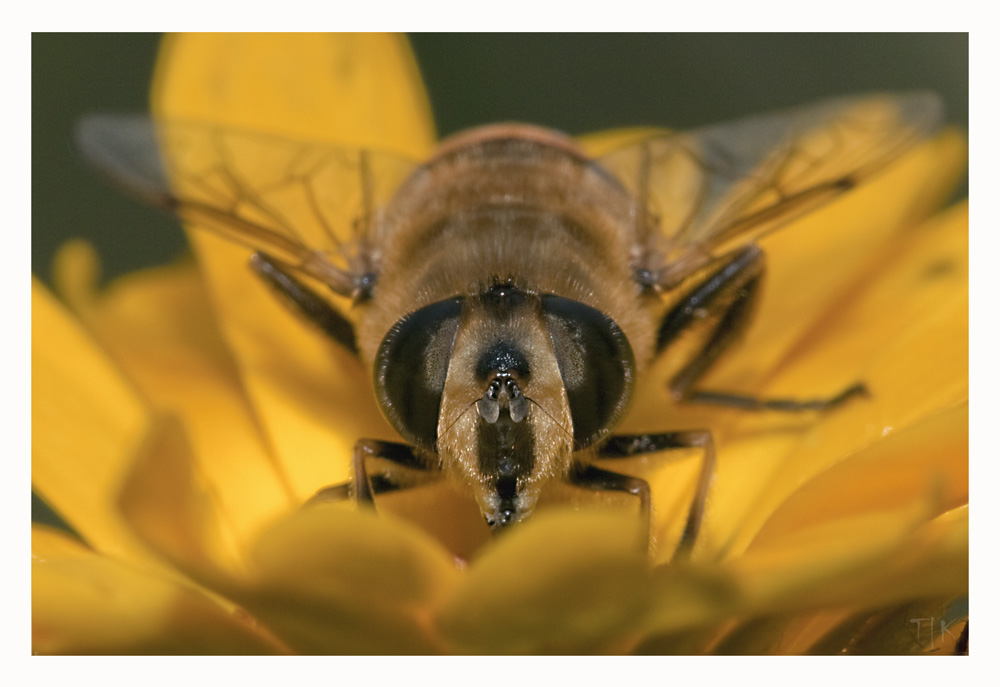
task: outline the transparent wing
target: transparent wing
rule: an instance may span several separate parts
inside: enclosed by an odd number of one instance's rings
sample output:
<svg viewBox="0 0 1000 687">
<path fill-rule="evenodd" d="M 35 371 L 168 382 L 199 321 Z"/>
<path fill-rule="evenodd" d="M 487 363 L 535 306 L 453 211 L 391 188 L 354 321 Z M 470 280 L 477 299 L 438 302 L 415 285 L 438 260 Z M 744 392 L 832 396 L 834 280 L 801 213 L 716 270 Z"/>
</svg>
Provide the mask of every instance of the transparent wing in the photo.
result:
<svg viewBox="0 0 1000 687">
<path fill-rule="evenodd" d="M 839 99 L 784 112 L 762 115 L 682 133 L 656 135 L 605 156 L 597 162 L 616 175 L 635 196 L 644 220 L 638 242 L 647 250 L 645 268 L 654 282 L 669 288 L 732 248 L 751 242 L 852 189 L 932 133 L 940 124 L 942 107 L 938 98 L 929 92 Z"/>
<path fill-rule="evenodd" d="M 77 142 L 85 157 L 111 180 L 149 204 L 165 209 L 202 228 L 209 229 L 256 250 L 262 250 L 289 266 L 326 283 L 338 293 L 351 295 L 364 274 L 376 271 L 372 249 L 377 240 L 371 229 L 377 225 L 377 211 L 416 165 L 410 161 L 387 154 L 295 141 L 278 137 L 196 123 L 154 121 L 144 116 L 101 115 L 83 120 L 77 129 Z"/>
</svg>

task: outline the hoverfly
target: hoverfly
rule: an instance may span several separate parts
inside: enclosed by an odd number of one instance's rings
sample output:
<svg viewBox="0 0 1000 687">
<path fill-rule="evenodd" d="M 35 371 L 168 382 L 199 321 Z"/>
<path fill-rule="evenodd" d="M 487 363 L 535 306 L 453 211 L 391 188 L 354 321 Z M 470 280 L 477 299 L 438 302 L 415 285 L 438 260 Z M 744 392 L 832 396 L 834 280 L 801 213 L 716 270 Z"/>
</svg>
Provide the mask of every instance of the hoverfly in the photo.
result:
<svg viewBox="0 0 1000 687">
<path fill-rule="evenodd" d="M 687 132 L 651 134 L 599 159 L 590 159 L 570 137 L 526 124 L 491 125 L 445 139 L 431 158 L 419 164 L 387 153 L 294 141 L 204 124 L 156 121 L 136 116 L 102 116 L 85 120 L 77 132 L 83 153 L 95 166 L 140 199 L 248 246 L 253 270 L 320 330 L 371 367 L 378 405 L 406 443 L 357 438 L 353 482 L 319 492 L 371 504 L 379 493 L 409 486 L 428 473 L 450 477 L 471 491 L 488 525 L 500 530 L 529 516 L 546 484 L 559 480 L 583 488 L 626 492 L 637 496 L 647 524 L 651 498 L 646 481 L 595 466 L 593 459 L 634 456 L 677 447 L 702 447 L 704 457 L 679 552 L 695 541 L 714 464 L 714 450 L 708 430 L 612 436 L 637 380 L 694 323 L 709 324 L 704 344 L 670 381 L 669 391 L 679 400 L 788 411 L 829 408 L 864 390 L 858 383 L 831 398 L 811 401 L 773 400 L 700 390 L 697 383 L 747 324 L 765 261 L 756 240 L 855 187 L 936 130 L 941 108 L 935 96 L 919 93 L 842 99 Z M 353 305 L 351 318 L 308 284 L 317 281 Z"/>
</svg>

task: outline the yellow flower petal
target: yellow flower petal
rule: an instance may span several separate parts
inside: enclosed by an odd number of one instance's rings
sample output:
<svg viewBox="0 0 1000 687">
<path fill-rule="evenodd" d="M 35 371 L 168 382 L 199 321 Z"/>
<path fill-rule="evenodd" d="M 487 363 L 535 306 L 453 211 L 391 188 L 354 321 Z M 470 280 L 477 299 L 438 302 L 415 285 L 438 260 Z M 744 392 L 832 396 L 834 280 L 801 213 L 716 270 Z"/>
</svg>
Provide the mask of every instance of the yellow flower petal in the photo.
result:
<svg viewBox="0 0 1000 687">
<path fill-rule="evenodd" d="M 967 507 L 960 508 L 914 528 L 916 511 L 868 515 L 815 526 L 780 546 L 765 547 L 717 568 L 694 564 L 665 569 L 662 586 L 652 596 L 642 626 L 648 634 L 633 649 L 638 653 L 687 653 L 750 654 L 825 653 L 859 635 L 858 619 L 878 619 L 882 609 L 897 607 L 912 599 L 952 599 L 968 593 L 968 528 Z M 876 643 L 874 633 L 866 638 Z M 894 628 L 905 632 L 909 626 Z M 882 632 L 892 634 L 892 627 Z"/>
<path fill-rule="evenodd" d="M 63 308 L 37 280 L 32 279 L 32 484 L 34 489 L 97 550 L 126 559 L 149 560 L 148 552 L 137 540 L 115 507 L 116 498 L 127 473 L 134 450 L 148 429 L 148 411 L 134 390 L 124 379 L 119 370 L 78 326 Z"/>
<path fill-rule="evenodd" d="M 232 596 L 265 623 L 297 651 L 305 653 L 438 653 L 444 648 L 434 640 L 430 625 L 431 612 L 458 576 L 453 560 L 436 543 L 411 525 L 367 512 L 355 512 L 341 504 L 319 504 L 296 512 L 263 535 L 254 554 L 255 568 L 245 589 L 232 589 Z"/>
<path fill-rule="evenodd" d="M 794 378 L 811 378 L 826 386 L 835 383 L 829 370 L 837 364 L 836 374 L 850 373 L 851 365 L 868 385 L 880 412 L 897 416 L 908 412 L 910 418 L 918 418 L 968 397 L 968 205 L 963 203 L 911 230 L 874 265 L 868 279 L 860 280 L 852 297 L 833 309 L 790 355 L 775 383 Z M 877 427 L 879 432 L 899 425 Z M 808 349 L 808 361 L 802 358 Z"/>
<path fill-rule="evenodd" d="M 170 415 L 158 418 L 142 446 L 136 453 L 135 461 L 116 501 L 132 527 L 147 543 L 179 569 L 203 583 L 211 585 L 242 571 L 248 543 L 238 540 L 233 534 L 233 524 L 219 504 L 218 495 L 206 482 L 199 470 L 186 433 L 180 423 Z"/>
<path fill-rule="evenodd" d="M 255 629 L 252 624 L 200 591 L 97 554 L 59 532 L 39 526 L 32 527 L 32 650 L 37 654 L 272 654 L 281 651 L 280 646 Z"/>
<path fill-rule="evenodd" d="M 427 154 L 435 139 L 429 106 L 418 69 L 406 39 L 400 35 L 368 34 L 273 34 L 199 33 L 170 35 L 164 39 L 152 90 L 154 114 L 162 117 L 222 123 L 243 128 L 270 131 L 307 140 L 335 142 L 354 146 L 395 151 L 417 159 Z"/>
<path fill-rule="evenodd" d="M 931 417 L 906 429 L 895 432 L 820 474 L 798 490 L 771 515 L 748 549 L 748 555 L 757 548 L 790 536 L 798 530 L 841 518 L 857 517 L 866 513 L 891 512 L 934 499 L 937 505 L 937 514 L 968 504 L 968 406 L 964 405 Z"/>
<path fill-rule="evenodd" d="M 732 567 L 742 582 L 748 605 L 773 612 L 800 610 L 830 606 L 879 607 L 915 598 L 963 594 L 968 592 L 968 524 L 967 505 L 927 523 L 913 526 L 921 516 L 916 508 L 866 514 L 819 525 L 784 539 L 780 545 L 761 548 L 733 562 Z"/>
<path fill-rule="evenodd" d="M 960 206 L 941 219 L 913 231 L 909 242 L 898 247 L 849 302 L 829 313 L 823 328 L 808 348 L 810 354 L 794 356 L 769 388 L 787 389 L 784 379 L 813 380 L 821 389 L 836 390 L 836 375 L 844 386 L 851 380 L 867 383 L 871 398 L 857 399 L 831 412 L 797 422 L 778 417 L 788 429 L 756 441 L 752 434 L 739 442 L 740 460 L 720 472 L 709 522 L 729 523 L 712 535 L 734 555 L 742 549 L 776 506 L 810 477 L 893 431 L 968 398 L 968 373 L 967 210 Z M 741 420 L 741 426 L 759 432 L 761 423 L 752 417 Z M 942 272 L 934 266 L 951 265 L 950 269 Z"/>
<path fill-rule="evenodd" d="M 158 412 L 173 414 L 181 419 L 193 448 L 185 470 L 197 475 L 223 520 L 229 542 L 216 553 L 233 565 L 234 550 L 246 549 L 266 523 L 296 505 L 284 472 L 267 450 L 242 390 L 241 381 L 211 313 L 200 274 L 190 261 L 125 276 L 98 294 L 95 281 L 96 256 L 88 245 L 68 244 L 57 256 L 56 278 L 78 315 Z M 174 458 L 163 457 L 164 466 Z M 141 503 L 145 495 L 134 496 Z"/>
<path fill-rule="evenodd" d="M 949 654 L 953 652 L 968 615 L 968 604 L 965 598 L 934 598 L 875 610 L 846 608 L 801 614 L 780 613 L 726 622 L 707 630 L 688 630 L 651 637 L 637 648 L 636 653 L 661 654 L 769 655 L 852 655 Z"/>
<path fill-rule="evenodd" d="M 927 654 L 948 655 L 954 653 L 963 628 L 968 618 L 968 600 L 964 599 L 924 599 L 875 613 L 865 612 L 854 615 L 807 648 L 809 654 L 842 655 L 904 655 Z"/>
<path fill-rule="evenodd" d="M 197 35 L 171 36 L 165 43 L 154 85 L 153 112 L 160 116 L 218 122 L 246 128 L 261 128 L 307 139 L 398 151 L 419 159 L 429 151 L 434 138 L 427 100 L 405 38 L 379 35 Z M 394 433 L 382 419 L 370 391 L 370 372 L 281 307 L 264 285 L 250 275 L 246 265 L 248 251 L 196 231 L 191 235 L 222 319 L 225 337 L 232 347 L 253 405 L 283 466 L 296 499 L 301 502 L 319 488 L 347 478 L 351 447 L 358 435 L 392 438 Z"/>
<path fill-rule="evenodd" d="M 594 511 L 537 513 L 532 519 L 499 540 L 471 565 L 442 611 L 437 625 L 454 648 L 463 652 L 496 654 L 621 652 L 630 645 L 635 629 L 646 615 L 653 582 L 643 548 L 638 545 L 638 524 L 635 516 Z"/>
</svg>

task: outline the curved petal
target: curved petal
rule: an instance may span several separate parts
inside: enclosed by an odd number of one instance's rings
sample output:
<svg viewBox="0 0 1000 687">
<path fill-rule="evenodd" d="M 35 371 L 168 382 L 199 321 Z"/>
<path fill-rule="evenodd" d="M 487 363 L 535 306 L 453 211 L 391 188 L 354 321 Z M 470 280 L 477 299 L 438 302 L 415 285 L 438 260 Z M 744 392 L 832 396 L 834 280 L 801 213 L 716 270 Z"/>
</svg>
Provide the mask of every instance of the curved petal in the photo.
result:
<svg viewBox="0 0 1000 687">
<path fill-rule="evenodd" d="M 968 597 L 922 599 L 878 609 L 841 608 L 796 614 L 778 613 L 731 622 L 707 632 L 684 631 L 651 638 L 638 647 L 641 653 L 670 653 L 730 655 L 902 655 L 929 654 L 946 655 L 954 653 L 968 614 Z"/>
<path fill-rule="evenodd" d="M 152 90 L 154 113 L 161 117 L 212 122 L 284 134 L 298 138 L 395 151 L 418 159 L 429 153 L 435 139 L 430 109 L 415 60 L 404 36 L 380 34 L 294 34 L 198 33 L 168 35 L 163 43 Z"/>
<path fill-rule="evenodd" d="M 98 554 L 58 532 L 39 526 L 32 527 L 32 651 L 41 654 L 270 654 L 283 652 L 279 645 L 258 630 L 235 609 L 224 607 L 201 591 L 165 577 L 157 576 Z"/>
<path fill-rule="evenodd" d="M 116 502 L 132 528 L 154 549 L 176 567 L 207 586 L 217 586 L 221 581 L 242 572 L 250 543 L 234 536 L 235 528 L 229 514 L 221 508 L 219 496 L 205 480 L 193 452 L 188 434 L 177 418 L 168 415 L 157 418 L 145 440 L 136 452 L 134 462 Z"/>
<path fill-rule="evenodd" d="M 785 419 L 788 430 L 764 435 L 769 441 L 739 440 L 740 447 L 747 450 L 716 483 L 716 509 L 709 517 L 710 522 L 728 523 L 714 533 L 732 555 L 739 553 L 774 508 L 806 480 L 889 433 L 908 426 L 943 409 L 963 403 L 968 397 L 968 298 L 967 207 L 961 206 L 911 232 L 911 241 L 898 247 L 849 302 L 827 314 L 825 322 L 810 340 L 808 357 L 804 352 L 789 358 L 787 365 L 767 388 L 789 389 L 784 380 L 813 380 L 822 389 L 835 389 L 855 381 L 864 381 L 870 389 L 870 398 L 856 400 L 795 429 L 795 423 Z M 761 422 L 749 417 L 742 426 L 760 432 Z"/>
<path fill-rule="evenodd" d="M 807 645 L 797 652 L 818 655 L 917 655 L 921 654 L 954 655 L 958 647 L 958 641 L 968 620 L 968 597 L 921 599 L 874 613 L 866 612 L 858 613 L 832 628 L 826 635 Z"/>
<path fill-rule="evenodd" d="M 96 287 L 96 257 L 89 245 L 76 243 L 65 246 L 57 257 L 56 278 L 77 314 L 137 386 L 156 412 L 177 415 L 192 445 L 183 458 L 175 456 L 164 457 L 163 468 L 181 459 L 210 496 L 230 543 L 215 552 L 230 565 L 234 549 L 247 548 L 264 524 L 295 505 L 290 487 L 282 481 L 284 471 L 268 451 L 244 393 L 242 383 L 209 308 L 202 278 L 190 260 L 121 277 L 100 293 Z M 141 507 L 147 495 L 131 494 L 132 502 Z"/>
<path fill-rule="evenodd" d="M 884 407 L 883 413 L 900 416 L 895 425 L 879 425 L 878 432 L 901 426 L 898 422 L 918 418 L 968 398 L 968 205 L 963 203 L 912 229 L 870 268 L 868 277 L 859 281 L 854 294 L 831 311 L 788 355 L 774 384 L 791 384 L 796 379 L 814 379 L 819 385 L 834 386 L 836 374 L 854 374 L 869 385 L 873 402 Z"/>
<path fill-rule="evenodd" d="M 923 597 L 951 596 L 968 592 L 969 550 L 968 506 L 961 506 L 930 521 L 922 521 L 936 500 L 932 498 L 914 508 L 864 514 L 811 528 L 786 539 L 779 545 L 763 547 L 734 562 L 732 568 L 740 579 L 748 606 L 767 612 L 798 611 L 835 606 L 876 608 Z"/>
<path fill-rule="evenodd" d="M 130 466 L 135 450 L 149 429 L 149 411 L 117 367 L 41 284 L 32 278 L 32 484 L 34 489 L 97 550 L 127 560 L 150 560 L 148 552 L 137 540 L 115 506 L 115 500 Z"/>
<path fill-rule="evenodd" d="M 957 508 L 929 522 L 919 524 L 924 514 L 919 507 L 902 511 L 868 514 L 824 524 L 802 531 L 795 541 L 766 547 L 718 567 L 696 565 L 669 568 L 651 596 L 641 627 L 648 634 L 637 639 L 637 653 L 705 653 L 738 654 L 826 652 L 845 637 L 836 637 L 837 628 L 857 634 L 858 625 L 850 626 L 851 619 L 877 620 L 884 609 L 912 603 L 914 599 L 957 598 L 968 591 L 968 507 Z M 912 629 L 905 623 L 895 631 Z M 676 582 L 687 579 L 687 589 Z"/>
<path fill-rule="evenodd" d="M 412 55 L 402 37 L 361 34 L 319 36 L 313 35 L 199 34 L 168 37 L 164 45 L 153 89 L 153 110 L 159 117 L 195 119 L 270 130 L 305 138 L 394 150 L 419 158 L 428 152 L 434 139 L 428 105 Z M 369 375 L 356 361 L 283 309 L 270 292 L 247 271 L 247 252 L 216 237 L 196 232 L 191 235 L 223 323 L 224 334 L 232 348 L 252 402 L 286 474 L 284 478 L 300 503 L 321 487 L 347 478 L 351 445 L 360 436 L 393 438 L 394 434 L 382 418 L 373 397 Z"/>
<path fill-rule="evenodd" d="M 747 552 L 779 542 L 784 537 L 795 536 L 796 531 L 839 519 L 858 517 L 865 514 L 898 510 L 935 500 L 933 516 L 968 504 L 969 476 L 968 453 L 968 406 L 964 404 L 958 408 L 950 409 L 907 428 L 892 433 L 820 474 L 799 489 L 773 513 L 758 533 Z"/>
<path fill-rule="evenodd" d="M 577 512 L 564 510 L 537 514 L 517 529 L 505 535 L 475 560 L 442 610 L 436 625 L 455 650 L 470 653 L 502 654 L 622 652 L 628 648 L 648 609 L 653 584 L 645 554 L 637 543 L 637 522 L 634 516 L 596 511 Z"/>
<path fill-rule="evenodd" d="M 230 590 L 231 595 L 299 652 L 313 654 L 367 653 L 392 654 L 440 653 L 443 649 L 430 627 L 432 609 L 439 604 L 459 575 L 453 559 L 435 542 L 407 523 L 366 512 L 354 512 L 346 504 L 320 504 L 302 509 L 264 533 L 253 555 L 254 565 L 245 587 Z"/>
</svg>

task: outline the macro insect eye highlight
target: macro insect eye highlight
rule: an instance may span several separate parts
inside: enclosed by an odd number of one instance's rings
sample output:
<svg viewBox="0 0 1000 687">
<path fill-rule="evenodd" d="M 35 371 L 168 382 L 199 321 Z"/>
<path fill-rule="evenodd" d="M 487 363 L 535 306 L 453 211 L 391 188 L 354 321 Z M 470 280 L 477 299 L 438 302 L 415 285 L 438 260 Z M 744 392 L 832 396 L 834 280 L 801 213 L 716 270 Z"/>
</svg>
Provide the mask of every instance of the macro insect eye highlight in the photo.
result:
<svg viewBox="0 0 1000 687">
<path fill-rule="evenodd" d="M 572 418 L 575 446 L 581 450 L 607 435 L 626 409 L 632 393 L 635 362 L 633 352 L 626 336 L 616 323 L 604 314 L 582 303 L 557 296 L 543 296 L 542 302 L 560 373 L 564 382 Z"/>
<path fill-rule="evenodd" d="M 431 447 L 436 442 L 440 405 L 462 306 L 462 298 L 453 298 L 426 306 L 404 317 L 386 335 L 378 351 L 375 368 L 375 389 L 380 404 L 390 422 L 400 434 L 416 445 Z"/>
</svg>

